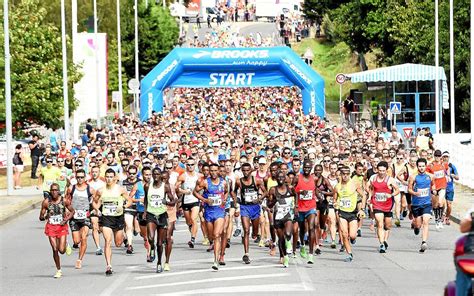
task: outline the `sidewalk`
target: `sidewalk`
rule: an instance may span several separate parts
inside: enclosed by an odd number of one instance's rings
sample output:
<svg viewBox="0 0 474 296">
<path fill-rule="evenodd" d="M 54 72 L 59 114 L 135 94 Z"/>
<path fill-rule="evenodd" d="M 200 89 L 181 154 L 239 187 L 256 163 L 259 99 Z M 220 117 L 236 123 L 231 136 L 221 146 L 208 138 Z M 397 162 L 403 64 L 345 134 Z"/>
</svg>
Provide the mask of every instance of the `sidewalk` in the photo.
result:
<svg viewBox="0 0 474 296">
<path fill-rule="evenodd" d="M 11 196 L 7 196 L 7 190 L 5 189 L 0 190 L 0 225 L 2 225 L 32 209 L 38 208 L 43 200 L 43 195 L 41 190 L 37 190 L 34 186 L 30 187 L 25 187 L 21 189 L 15 190 L 15 195 Z"/>
</svg>

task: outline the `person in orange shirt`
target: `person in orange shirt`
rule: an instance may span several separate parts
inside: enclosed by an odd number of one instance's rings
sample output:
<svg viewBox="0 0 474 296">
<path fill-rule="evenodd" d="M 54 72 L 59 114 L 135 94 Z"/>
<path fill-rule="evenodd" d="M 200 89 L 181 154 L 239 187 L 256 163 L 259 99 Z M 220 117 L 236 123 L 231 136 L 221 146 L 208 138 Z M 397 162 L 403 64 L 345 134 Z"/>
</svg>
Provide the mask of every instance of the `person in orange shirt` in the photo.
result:
<svg viewBox="0 0 474 296">
<path fill-rule="evenodd" d="M 435 188 L 432 201 L 433 205 L 433 209 L 435 216 L 436 229 L 440 229 L 443 228 L 443 217 L 444 209 L 446 202 L 445 196 L 446 196 L 447 179 L 446 176 L 446 165 L 441 162 L 442 153 L 439 149 L 434 152 L 434 160 L 427 168 L 427 172 L 431 174 L 433 177 Z"/>
</svg>

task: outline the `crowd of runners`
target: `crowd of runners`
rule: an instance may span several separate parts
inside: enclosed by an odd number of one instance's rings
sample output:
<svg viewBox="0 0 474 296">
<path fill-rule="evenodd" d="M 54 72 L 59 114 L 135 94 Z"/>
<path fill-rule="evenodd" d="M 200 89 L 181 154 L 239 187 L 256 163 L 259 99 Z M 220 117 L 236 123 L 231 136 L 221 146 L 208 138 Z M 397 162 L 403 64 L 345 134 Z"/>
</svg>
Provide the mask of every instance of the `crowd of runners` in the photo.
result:
<svg viewBox="0 0 474 296">
<path fill-rule="evenodd" d="M 163 114 L 154 113 L 147 122 L 139 122 L 128 117 L 117 119 L 105 127 L 95 128 L 89 123 L 82 139 L 69 148 L 64 141 L 54 152 L 49 148 L 39 173 L 38 186 L 42 187 L 45 197 L 38 219 L 46 221 L 45 232 L 51 245 L 57 270 L 55 278 L 62 277 L 59 253 L 71 254 L 71 246 L 79 250 L 75 267 L 80 270 L 88 245 L 88 237 L 91 232 L 97 255 L 105 255 L 106 275 L 112 275 L 112 246 L 124 248 L 124 253 L 133 254 L 138 245 L 145 245 L 147 262 L 156 262 L 156 272 L 170 271 L 172 264 L 173 234 L 177 220 L 189 227 L 189 247 L 201 252 L 203 244 L 208 252 L 213 252 L 212 269 L 217 270 L 226 264 L 225 254 L 233 238 L 232 248 L 240 248 L 240 236 L 243 244 L 243 263 L 250 264 L 252 260 L 249 246 L 253 244 L 269 248 L 269 256 L 276 256 L 284 268 L 288 267 L 290 258 L 300 256 L 309 264 L 315 264 L 315 255 L 324 260 L 323 245 L 346 253 L 345 261 L 350 262 L 357 259 L 357 236 L 374 236 L 374 251 L 388 253 L 392 224 L 401 228 L 400 220 L 410 219 L 415 238 L 420 241 L 419 253 L 428 250 L 430 218 L 434 216 L 436 230 L 440 231 L 449 221 L 451 203 L 454 197 L 453 180 L 459 178 L 456 168 L 449 160 L 449 152 L 435 150 L 430 140 L 428 149 L 406 147 L 397 131 L 367 130 L 334 125 L 315 115 L 302 115 L 300 90 L 286 87 L 282 88 L 202 89 L 175 89 Z M 364 222 L 376 235 L 360 231 Z"/>
</svg>

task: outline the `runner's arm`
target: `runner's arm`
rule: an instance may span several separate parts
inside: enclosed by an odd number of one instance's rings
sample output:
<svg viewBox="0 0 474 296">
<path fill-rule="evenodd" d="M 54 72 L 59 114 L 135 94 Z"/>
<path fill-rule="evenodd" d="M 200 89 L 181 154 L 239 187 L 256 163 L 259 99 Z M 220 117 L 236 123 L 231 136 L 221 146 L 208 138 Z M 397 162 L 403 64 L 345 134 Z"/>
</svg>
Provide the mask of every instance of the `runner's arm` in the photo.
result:
<svg viewBox="0 0 474 296">
<path fill-rule="evenodd" d="M 128 208 L 132 205 L 133 201 L 132 203 L 132 198 L 130 197 L 128 193 L 124 187 L 121 187 L 121 194 L 123 198 L 127 201 L 125 205 L 124 204 L 124 208 Z"/>
<path fill-rule="evenodd" d="M 133 201 L 131 202 L 138 202 L 141 200 L 139 199 L 135 199 L 135 195 L 138 188 L 138 187 L 137 183 L 135 183 L 131 190 L 129 194 L 129 198 Z"/>
<path fill-rule="evenodd" d="M 175 206 L 177 201 L 177 198 L 172 194 L 171 187 L 169 183 L 166 183 L 165 186 L 165 194 L 168 196 L 169 202 L 166 203 L 166 205 L 171 206 Z"/>
<path fill-rule="evenodd" d="M 417 197 L 419 196 L 419 193 L 415 191 L 414 191 L 413 187 L 414 183 L 414 176 L 410 176 L 408 182 L 408 190 L 409 194 L 410 194 Z"/>
<path fill-rule="evenodd" d="M 193 195 L 197 198 L 202 202 L 204 203 L 208 203 L 209 205 L 209 201 L 202 196 L 199 192 L 200 191 L 204 189 L 207 189 L 207 182 L 201 181 L 196 185 L 196 186 L 193 191 Z"/>
<path fill-rule="evenodd" d="M 44 221 L 44 220 L 48 219 L 48 201 L 47 199 L 44 199 L 42 203 L 40 212 L 39 219 L 40 221 Z"/>
</svg>

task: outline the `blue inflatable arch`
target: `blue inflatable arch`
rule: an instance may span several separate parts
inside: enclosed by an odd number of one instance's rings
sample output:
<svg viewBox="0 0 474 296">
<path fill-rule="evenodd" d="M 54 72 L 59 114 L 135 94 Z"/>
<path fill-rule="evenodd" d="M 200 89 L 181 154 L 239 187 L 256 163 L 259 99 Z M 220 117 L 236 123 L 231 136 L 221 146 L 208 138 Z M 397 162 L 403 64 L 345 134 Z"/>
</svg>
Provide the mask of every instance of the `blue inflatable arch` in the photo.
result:
<svg viewBox="0 0 474 296">
<path fill-rule="evenodd" d="M 283 86 L 298 86 L 302 92 L 302 102 L 304 114 L 316 114 L 324 118 L 325 112 L 324 81 L 321 76 L 312 69 L 289 47 L 273 47 L 269 48 L 176 48 L 172 51 L 153 69 L 141 80 L 140 111 L 140 120 L 145 121 L 151 117 L 152 111 L 163 112 L 163 89 L 170 87 L 188 87 L 199 88 L 222 87 L 260 87 Z"/>
</svg>

